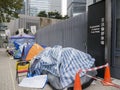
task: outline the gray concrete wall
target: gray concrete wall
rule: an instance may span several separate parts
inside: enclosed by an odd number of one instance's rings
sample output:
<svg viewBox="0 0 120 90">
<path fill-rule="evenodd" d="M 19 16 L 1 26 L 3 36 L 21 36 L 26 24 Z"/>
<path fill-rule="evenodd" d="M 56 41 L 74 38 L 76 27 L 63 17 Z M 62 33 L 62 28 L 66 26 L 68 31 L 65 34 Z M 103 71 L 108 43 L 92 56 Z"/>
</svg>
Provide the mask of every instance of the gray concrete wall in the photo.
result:
<svg viewBox="0 0 120 90">
<path fill-rule="evenodd" d="M 35 25 L 37 27 L 37 31 L 40 27 L 40 18 L 38 17 L 29 16 L 20 14 L 19 16 L 20 18 L 12 20 L 11 21 L 10 23 L 6 23 L 6 25 L 9 27 L 7 28 L 11 30 L 10 31 L 11 35 L 14 35 L 16 31 L 20 28 L 30 29 L 30 25 L 31 26 Z"/>
<path fill-rule="evenodd" d="M 47 46 L 62 45 L 64 47 L 72 47 L 78 49 L 82 51 L 86 51 L 86 47 L 85 46 L 87 39 L 87 16 L 86 14 L 83 14 L 79 15 L 75 17 L 67 19 L 68 20 L 61 21 L 55 24 L 51 25 L 48 26 L 44 28 L 37 31 L 36 36 L 36 42 L 43 45 Z"/>
<path fill-rule="evenodd" d="M 43 28 L 47 26 L 47 25 L 51 25 L 56 23 L 62 20 L 58 19 L 55 19 L 43 17 L 40 17 L 40 28 Z"/>
</svg>

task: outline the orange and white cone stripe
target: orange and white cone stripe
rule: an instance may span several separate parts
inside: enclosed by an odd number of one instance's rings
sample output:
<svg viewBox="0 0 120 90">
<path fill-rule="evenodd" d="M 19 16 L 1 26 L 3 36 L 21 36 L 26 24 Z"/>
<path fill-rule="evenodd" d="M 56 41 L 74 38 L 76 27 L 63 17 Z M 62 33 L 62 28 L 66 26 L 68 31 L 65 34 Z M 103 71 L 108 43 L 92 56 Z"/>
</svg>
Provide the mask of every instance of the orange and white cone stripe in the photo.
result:
<svg viewBox="0 0 120 90">
<path fill-rule="evenodd" d="M 89 71 L 93 71 L 104 68 L 109 66 L 109 64 L 107 63 L 104 65 L 100 66 L 88 69 L 84 69 L 84 70 L 81 69 L 80 68 L 79 73 L 84 72 L 84 73 Z M 110 85 L 108 86 L 112 86 L 120 89 L 120 85 L 115 84 L 111 82 L 108 82 L 104 81 L 106 83 Z M 90 75 L 86 74 L 85 75 L 96 80 L 101 81 L 99 82 L 103 83 L 103 81 L 102 79 L 99 79 Z"/>
<path fill-rule="evenodd" d="M 79 72 L 84 72 L 93 71 L 107 67 L 109 64 L 107 63 L 104 65 L 100 66 L 88 69 L 81 70 L 80 68 Z"/>
</svg>

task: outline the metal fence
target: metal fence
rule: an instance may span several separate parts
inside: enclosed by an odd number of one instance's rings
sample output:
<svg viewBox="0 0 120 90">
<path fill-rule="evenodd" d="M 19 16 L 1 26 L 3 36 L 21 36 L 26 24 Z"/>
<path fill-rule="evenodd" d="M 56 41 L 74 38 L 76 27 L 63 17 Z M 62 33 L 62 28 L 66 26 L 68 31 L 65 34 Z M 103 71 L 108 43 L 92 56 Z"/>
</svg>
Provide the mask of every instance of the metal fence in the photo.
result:
<svg viewBox="0 0 120 90">
<path fill-rule="evenodd" d="M 87 17 L 86 13 L 84 14 L 82 14 L 72 18 L 66 19 L 68 20 L 61 21 L 55 24 L 51 25 L 48 26 L 42 29 L 38 30 L 37 34 L 36 35 L 36 42 L 43 45 L 47 46 L 62 45 L 64 47 L 72 47 L 80 50 L 85 52 L 86 50 L 87 34 Z"/>
</svg>

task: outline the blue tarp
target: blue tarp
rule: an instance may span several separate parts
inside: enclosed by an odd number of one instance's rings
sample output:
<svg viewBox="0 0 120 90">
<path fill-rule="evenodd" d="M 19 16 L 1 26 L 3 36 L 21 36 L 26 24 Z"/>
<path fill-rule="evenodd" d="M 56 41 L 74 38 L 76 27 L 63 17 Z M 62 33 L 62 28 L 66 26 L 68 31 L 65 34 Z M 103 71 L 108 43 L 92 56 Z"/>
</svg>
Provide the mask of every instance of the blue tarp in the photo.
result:
<svg viewBox="0 0 120 90">
<path fill-rule="evenodd" d="M 15 50 L 14 58 L 18 58 L 17 59 L 21 58 L 22 50 L 21 52 L 22 48 L 20 51 L 20 48 L 19 47 L 25 43 L 31 43 L 31 44 L 35 42 L 35 37 L 31 35 L 24 34 L 22 35 L 15 35 L 10 37 L 9 42 L 9 43 L 13 43 L 14 44 Z"/>
<path fill-rule="evenodd" d="M 22 35 L 15 35 L 10 37 L 10 39 L 35 39 L 35 37 L 30 35 L 24 34 Z"/>
<path fill-rule="evenodd" d="M 14 45 L 16 50 L 18 50 L 20 45 L 18 43 L 14 42 L 13 43 Z"/>
<path fill-rule="evenodd" d="M 26 60 L 25 59 L 29 51 L 33 44 L 28 44 L 23 47 L 22 56 L 22 60 Z"/>
<path fill-rule="evenodd" d="M 76 72 L 78 72 L 81 68 L 82 70 L 90 68 L 94 65 L 95 59 L 93 58 L 88 54 L 78 50 L 71 47 L 61 48 L 63 47 L 58 45 L 53 47 L 48 47 L 46 48 L 33 59 L 34 61 L 30 68 L 30 74 L 32 75 L 36 74 L 34 75 L 39 75 L 43 72 L 46 71 L 50 73 L 54 76 L 59 77 L 60 82 L 62 86 L 62 88 L 64 88 L 69 85 L 74 81 L 74 76 L 75 78 Z M 81 77 L 85 75 L 85 73 L 81 72 L 80 75 Z"/>
</svg>

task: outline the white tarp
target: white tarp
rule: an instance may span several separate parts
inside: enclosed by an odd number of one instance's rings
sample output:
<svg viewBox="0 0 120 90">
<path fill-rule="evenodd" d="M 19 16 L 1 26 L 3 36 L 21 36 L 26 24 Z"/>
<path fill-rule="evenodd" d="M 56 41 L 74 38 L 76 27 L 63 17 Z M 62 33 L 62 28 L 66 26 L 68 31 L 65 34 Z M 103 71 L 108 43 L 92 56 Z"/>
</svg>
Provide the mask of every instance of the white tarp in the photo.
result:
<svg viewBox="0 0 120 90">
<path fill-rule="evenodd" d="M 27 78 L 25 78 L 20 82 L 19 86 L 23 87 L 36 88 L 43 88 L 45 85 L 47 81 L 47 75 L 40 75 L 36 76 Z"/>
</svg>

